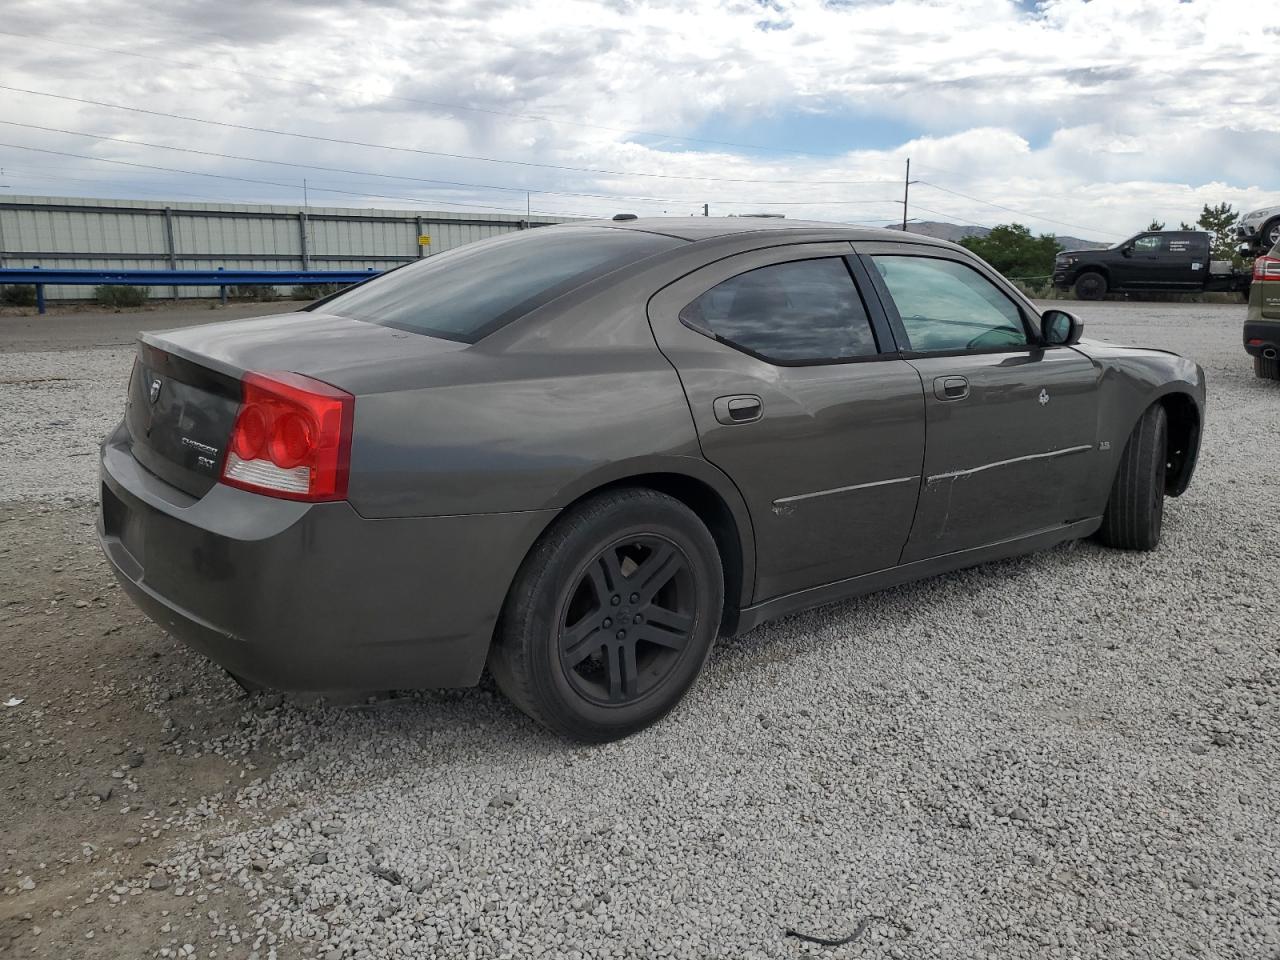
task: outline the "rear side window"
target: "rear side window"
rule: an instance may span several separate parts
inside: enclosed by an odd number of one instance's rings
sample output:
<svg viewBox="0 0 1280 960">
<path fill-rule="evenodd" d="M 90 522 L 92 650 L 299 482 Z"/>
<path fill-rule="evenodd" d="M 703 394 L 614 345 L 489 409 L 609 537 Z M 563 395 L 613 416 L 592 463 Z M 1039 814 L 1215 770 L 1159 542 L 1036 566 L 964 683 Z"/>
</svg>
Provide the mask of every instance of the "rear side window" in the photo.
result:
<svg viewBox="0 0 1280 960">
<path fill-rule="evenodd" d="M 632 230 L 583 227 L 555 227 L 522 231 L 468 244 L 391 272 L 329 299 L 317 308 L 323 312 L 442 338 L 472 343 L 546 302 L 612 270 L 684 244 L 684 240 Z"/>
<path fill-rule="evenodd" d="M 866 310 L 844 261 L 839 257 L 798 261 L 762 267 L 726 280 L 704 293 L 681 311 L 680 320 L 730 345 L 770 361 L 794 364 L 850 359 L 877 355 L 877 346 Z"/>
<path fill-rule="evenodd" d="M 979 351 L 1026 347 L 1028 340 L 1021 313 L 1017 306 L 992 283 L 974 269 L 958 262 L 935 258 L 876 254 L 872 259 L 881 274 L 898 311 L 912 351 L 925 353 L 931 352 Z"/>
</svg>

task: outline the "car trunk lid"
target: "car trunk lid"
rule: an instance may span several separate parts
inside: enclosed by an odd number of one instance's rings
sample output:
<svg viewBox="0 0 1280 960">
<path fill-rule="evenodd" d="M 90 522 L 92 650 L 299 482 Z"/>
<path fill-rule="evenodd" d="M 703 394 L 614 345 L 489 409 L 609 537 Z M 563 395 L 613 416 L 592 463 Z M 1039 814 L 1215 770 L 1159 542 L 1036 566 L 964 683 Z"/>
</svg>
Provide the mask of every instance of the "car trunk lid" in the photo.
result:
<svg viewBox="0 0 1280 960">
<path fill-rule="evenodd" d="M 369 323 L 319 313 L 303 312 L 257 319 L 226 322 L 155 333 L 142 333 L 128 391 L 125 416 L 133 456 L 148 470 L 191 496 L 202 497 L 221 477 L 228 443 L 242 398 L 242 377 L 247 371 L 299 373 L 356 394 L 374 389 L 393 368 L 432 353 L 447 353 L 465 348 L 463 344 L 410 334 Z"/>
</svg>

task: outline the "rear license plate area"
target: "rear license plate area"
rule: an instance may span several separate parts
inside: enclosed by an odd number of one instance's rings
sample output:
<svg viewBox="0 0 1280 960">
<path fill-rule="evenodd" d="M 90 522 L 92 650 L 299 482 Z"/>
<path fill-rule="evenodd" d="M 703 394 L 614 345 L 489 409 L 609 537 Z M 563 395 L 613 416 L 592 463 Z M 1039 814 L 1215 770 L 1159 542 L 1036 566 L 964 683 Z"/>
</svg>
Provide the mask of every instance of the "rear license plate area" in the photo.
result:
<svg viewBox="0 0 1280 960">
<path fill-rule="evenodd" d="M 103 483 L 101 491 L 102 514 L 104 535 L 118 539 L 124 548 L 141 567 L 144 560 L 144 527 L 141 516 L 129 508 L 107 485 Z"/>
</svg>

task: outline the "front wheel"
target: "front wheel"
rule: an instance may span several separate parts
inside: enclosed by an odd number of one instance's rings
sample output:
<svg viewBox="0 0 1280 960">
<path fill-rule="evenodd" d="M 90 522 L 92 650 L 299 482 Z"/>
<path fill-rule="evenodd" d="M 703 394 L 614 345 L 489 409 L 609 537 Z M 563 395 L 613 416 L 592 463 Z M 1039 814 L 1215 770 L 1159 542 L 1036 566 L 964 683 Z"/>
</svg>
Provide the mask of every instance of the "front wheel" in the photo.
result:
<svg viewBox="0 0 1280 960">
<path fill-rule="evenodd" d="M 1160 539 L 1162 526 L 1167 449 L 1167 415 L 1163 406 L 1157 402 L 1145 412 L 1134 429 L 1123 451 L 1103 520 L 1097 536 L 1106 545 L 1121 549 L 1149 551 L 1155 549 Z"/>
<path fill-rule="evenodd" d="M 576 740 L 600 742 L 622 738 L 658 720 L 679 702 L 699 674 L 718 632 L 723 604 L 723 574 L 714 539 L 696 514 L 676 499 L 649 489 L 625 489 L 604 494 L 577 505 L 557 521 L 526 559 L 505 603 L 488 667 L 502 691 L 525 713 L 553 731 Z"/>
<path fill-rule="evenodd" d="M 1074 284 L 1074 290 L 1077 298 L 1081 300 L 1094 301 L 1103 299 L 1108 289 L 1107 279 L 1100 273 L 1093 271 L 1089 271 L 1079 275 Z"/>
</svg>

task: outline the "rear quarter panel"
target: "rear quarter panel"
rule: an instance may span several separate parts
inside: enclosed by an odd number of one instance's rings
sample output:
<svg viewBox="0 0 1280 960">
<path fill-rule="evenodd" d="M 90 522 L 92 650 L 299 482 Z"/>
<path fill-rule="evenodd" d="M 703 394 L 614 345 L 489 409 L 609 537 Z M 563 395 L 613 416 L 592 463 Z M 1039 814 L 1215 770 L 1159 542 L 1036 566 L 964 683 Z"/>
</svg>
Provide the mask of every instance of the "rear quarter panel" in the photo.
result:
<svg viewBox="0 0 1280 960">
<path fill-rule="evenodd" d="M 432 364 L 413 385 L 357 398 L 349 498 L 365 517 L 407 517 L 534 510 L 563 505 L 585 478 L 633 460 L 651 466 L 653 460 L 697 458 L 698 450 L 688 409 L 674 371 L 652 344 L 581 345 L 568 352 L 506 354 L 475 347 Z"/>
</svg>

